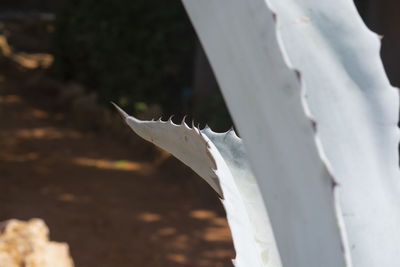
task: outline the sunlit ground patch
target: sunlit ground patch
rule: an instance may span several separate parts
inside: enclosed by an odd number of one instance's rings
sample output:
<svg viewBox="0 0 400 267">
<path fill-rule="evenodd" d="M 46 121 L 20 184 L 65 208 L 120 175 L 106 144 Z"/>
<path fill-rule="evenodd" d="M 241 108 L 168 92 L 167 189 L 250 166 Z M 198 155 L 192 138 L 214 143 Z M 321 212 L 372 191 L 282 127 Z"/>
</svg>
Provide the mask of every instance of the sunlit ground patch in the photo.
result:
<svg viewBox="0 0 400 267">
<path fill-rule="evenodd" d="M 3 104 L 12 104 L 21 103 L 22 101 L 20 97 L 21 96 L 16 95 L 12 95 L 13 94 L 9 95 L 6 95 L 0 96 L 0 103 Z"/>
<path fill-rule="evenodd" d="M 16 136 L 20 138 L 29 139 L 55 139 L 70 138 L 74 139 L 83 137 L 82 136 L 82 134 L 76 131 L 67 129 L 62 129 L 62 130 L 52 127 L 39 127 L 41 128 L 23 129 L 17 130 L 15 133 Z"/>
<path fill-rule="evenodd" d="M 131 161 L 125 160 L 116 160 L 98 159 L 94 159 L 88 158 L 81 157 L 74 159 L 74 163 L 80 165 L 93 167 L 101 169 L 110 169 L 114 170 L 131 171 L 137 171 L 142 169 L 142 164 Z"/>
<path fill-rule="evenodd" d="M 209 219 L 213 218 L 217 216 L 215 212 L 214 211 L 206 210 L 195 210 L 190 212 L 190 217 L 197 219 L 203 220 L 208 219 Z"/>
<path fill-rule="evenodd" d="M 146 222 L 153 222 L 160 221 L 162 219 L 161 215 L 155 213 L 145 212 L 146 213 L 142 213 L 137 216 L 139 220 Z"/>
</svg>

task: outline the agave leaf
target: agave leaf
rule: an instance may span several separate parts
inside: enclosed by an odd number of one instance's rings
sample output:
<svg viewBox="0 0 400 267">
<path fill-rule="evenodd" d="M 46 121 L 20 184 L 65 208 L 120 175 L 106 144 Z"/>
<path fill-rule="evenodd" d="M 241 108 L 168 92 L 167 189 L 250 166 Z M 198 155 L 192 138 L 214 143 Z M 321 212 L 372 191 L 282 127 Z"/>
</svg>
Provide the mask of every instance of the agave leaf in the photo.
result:
<svg viewBox="0 0 400 267">
<path fill-rule="evenodd" d="M 353 1 L 343 0 L 334 1 L 322 0 L 267 0 L 271 7 L 276 12 L 278 24 L 277 30 L 281 40 L 281 44 L 291 65 L 299 70 L 306 87 L 307 100 L 310 111 L 318 126 L 318 135 L 334 176 L 339 183 L 338 192 L 354 266 L 366 267 L 381 266 L 400 266 L 400 204 L 400 176 L 398 164 L 398 148 L 399 132 L 397 127 L 399 107 L 398 91 L 391 87 L 385 73 L 380 57 L 380 38 L 366 27 L 359 15 Z"/>
<path fill-rule="evenodd" d="M 257 183 L 249 167 L 244 149 L 241 140 L 235 135 L 234 131 L 220 134 L 214 133 L 208 128 L 201 131 L 195 127 L 189 128 L 183 120 L 181 125 L 174 124 L 171 120 L 165 121 L 142 121 L 128 115 L 115 105 L 133 131 L 143 138 L 168 151 L 191 168 L 213 187 L 220 196 L 224 196 L 222 202 L 226 210 L 228 223 L 229 223 L 236 252 L 235 266 L 240 267 L 252 266 L 257 267 L 281 267 L 280 260 L 268 218 Z"/>
<path fill-rule="evenodd" d="M 182 0 L 208 56 L 236 126 L 241 135 L 270 218 L 283 266 L 310 267 L 329 266 L 336 267 L 350 265 L 347 252 L 346 235 L 341 223 L 342 218 L 335 194 L 336 188 L 335 183 L 324 162 L 321 158 L 321 153 L 302 92 L 303 87 L 296 72 L 288 66 L 284 53 L 277 38 L 275 17 L 264 0 L 245 1 L 241 0 Z"/>
<path fill-rule="evenodd" d="M 170 118 L 167 122 L 160 119 L 157 121 L 142 121 L 130 116 L 113 103 L 113 104 L 127 123 L 139 136 L 148 141 L 151 142 L 172 154 L 191 168 L 211 186 L 220 196 L 223 196 L 219 181 L 215 171 L 217 167 L 214 158 L 209 155 L 209 148 L 208 140 L 200 136 L 200 132 L 196 127 L 189 128 L 183 119 L 181 125 L 176 125 Z"/>
<path fill-rule="evenodd" d="M 262 259 L 262 264 L 257 266 L 263 266 L 276 267 L 281 266 L 281 262 L 272 231 L 264 203 L 256 180 L 252 172 L 247 158 L 247 154 L 245 150 L 241 139 L 235 133 L 233 129 L 225 133 L 216 133 L 207 127 L 201 131 L 211 140 L 211 142 L 215 145 L 229 169 L 233 177 L 234 182 L 240 194 L 239 197 L 243 202 L 252 227 L 252 235 L 257 245 L 258 255 Z M 244 266 L 253 266 L 248 264 L 243 264 Z M 222 175 L 220 179 L 225 179 Z M 242 266 L 238 264 L 237 266 Z"/>
</svg>

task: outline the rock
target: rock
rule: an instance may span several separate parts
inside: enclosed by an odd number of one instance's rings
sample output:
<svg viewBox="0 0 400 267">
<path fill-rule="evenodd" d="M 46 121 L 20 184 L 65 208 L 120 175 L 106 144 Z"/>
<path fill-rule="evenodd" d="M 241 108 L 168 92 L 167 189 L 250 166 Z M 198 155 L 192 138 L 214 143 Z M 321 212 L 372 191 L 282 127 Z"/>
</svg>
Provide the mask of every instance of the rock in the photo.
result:
<svg viewBox="0 0 400 267">
<path fill-rule="evenodd" d="M 85 95 L 85 90 L 84 86 L 74 82 L 71 82 L 66 85 L 62 87 L 61 88 L 59 96 L 59 101 L 62 106 L 70 106 L 73 102 L 76 99 L 81 97 Z"/>
<path fill-rule="evenodd" d="M 21 81 L 21 87 L 23 95 L 28 96 L 30 100 L 39 105 L 46 108 L 55 110 L 59 108 L 59 103 L 55 100 L 59 96 L 61 88 L 63 84 L 53 79 L 48 77 L 45 71 L 41 70 L 33 71 L 26 75 L 27 78 Z"/>
<path fill-rule="evenodd" d="M 11 47 L 9 45 L 7 38 L 4 34 L 0 34 L 0 53 L 4 56 L 8 57 L 12 54 Z"/>
<path fill-rule="evenodd" d="M 74 265 L 73 261 L 69 253 L 69 249 L 68 244 L 49 241 L 49 230 L 43 220 L 39 219 L 32 219 L 26 222 L 13 219 L 0 223 L 0 267 L 73 267 Z"/>
<path fill-rule="evenodd" d="M 102 122 L 104 110 L 98 103 L 98 97 L 96 93 L 92 92 L 92 93 L 76 98 L 73 102 L 71 111 L 72 119 L 75 125 L 81 130 L 87 131 L 88 130 L 97 130 L 101 129 Z"/>
</svg>

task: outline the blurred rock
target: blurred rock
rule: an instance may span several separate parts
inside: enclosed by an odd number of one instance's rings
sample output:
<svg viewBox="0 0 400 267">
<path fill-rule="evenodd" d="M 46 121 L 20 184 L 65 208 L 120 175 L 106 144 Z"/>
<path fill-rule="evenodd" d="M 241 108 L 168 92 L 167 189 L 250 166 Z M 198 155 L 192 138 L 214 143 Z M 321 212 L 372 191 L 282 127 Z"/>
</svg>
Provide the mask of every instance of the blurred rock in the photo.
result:
<svg viewBox="0 0 400 267">
<path fill-rule="evenodd" d="M 4 56 L 8 57 L 12 54 L 11 49 L 8 43 L 8 41 L 5 35 L 1 34 L 0 35 L 0 53 Z"/>
<path fill-rule="evenodd" d="M 74 124 L 81 130 L 98 130 L 102 128 L 102 122 L 104 110 L 98 103 L 98 98 L 96 93 L 89 93 L 91 94 L 84 95 L 75 99 L 72 104 L 72 108 L 71 113 Z"/>
<path fill-rule="evenodd" d="M 11 220 L 0 223 L 0 267 L 73 267 L 74 265 L 73 261 L 69 253 L 69 248 L 67 244 L 54 242 L 49 241 L 49 230 L 43 220 L 39 219 L 32 219 L 26 222 L 12 219 L 14 220 Z"/>
<path fill-rule="evenodd" d="M 12 55 L 11 59 L 21 66 L 28 69 L 34 69 L 41 68 L 45 69 L 49 68 L 52 64 L 54 60 L 54 58 L 51 54 L 47 53 L 30 53 L 20 52 Z"/>
<path fill-rule="evenodd" d="M 26 75 L 27 76 L 26 80 L 25 80 L 22 85 L 23 94 L 32 96 L 32 99 L 42 102 L 46 103 L 46 106 L 50 105 L 54 106 L 58 105 L 55 99 L 60 93 L 61 88 L 64 87 L 62 83 L 51 78 L 47 75 L 46 71 L 41 70 L 33 71 Z"/>
<path fill-rule="evenodd" d="M 34 69 L 41 68 L 45 69 L 49 68 L 52 64 L 54 60 L 53 54 L 45 53 L 36 53 L 16 52 L 12 51 L 15 50 L 10 46 L 7 38 L 5 34 L 0 34 L 0 54 L 5 57 L 9 58 L 17 64 L 24 68 L 30 69 Z M 30 42 L 24 42 L 27 43 L 31 43 L 31 39 Z"/>
<path fill-rule="evenodd" d="M 60 88 L 59 97 L 59 101 L 60 105 L 65 106 L 70 106 L 73 102 L 76 99 L 81 97 L 85 95 L 85 88 L 80 84 L 73 82 L 71 82 Z"/>
</svg>

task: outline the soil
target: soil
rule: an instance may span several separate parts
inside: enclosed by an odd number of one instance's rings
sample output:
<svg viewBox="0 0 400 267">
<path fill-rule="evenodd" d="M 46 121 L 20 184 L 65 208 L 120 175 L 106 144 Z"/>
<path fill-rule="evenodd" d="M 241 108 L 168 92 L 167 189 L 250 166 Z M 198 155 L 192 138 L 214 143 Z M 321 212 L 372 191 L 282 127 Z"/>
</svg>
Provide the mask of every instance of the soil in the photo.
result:
<svg viewBox="0 0 400 267">
<path fill-rule="evenodd" d="M 235 258 L 231 238 L 222 206 L 216 194 L 188 168 L 171 157 L 167 157 L 161 163 L 148 156 L 144 144 L 132 147 L 104 132 L 82 132 L 72 126 L 67 113 L 49 108 L 45 103 L 53 100 L 47 95 L 34 91 L 23 93 L 22 86 L 29 72 L 22 67 L 11 69 L 8 64 L 1 64 L 0 71 L 0 221 L 13 218 L 25 220 L 32 218 L 43 218 L 50 228 L 51 240 L 68 243 L 74 260 L 77 267 L 93 267 L 135 266 L 144 267 L 192 266 L 233 266 L 230 259 Z"/>
</svg>

